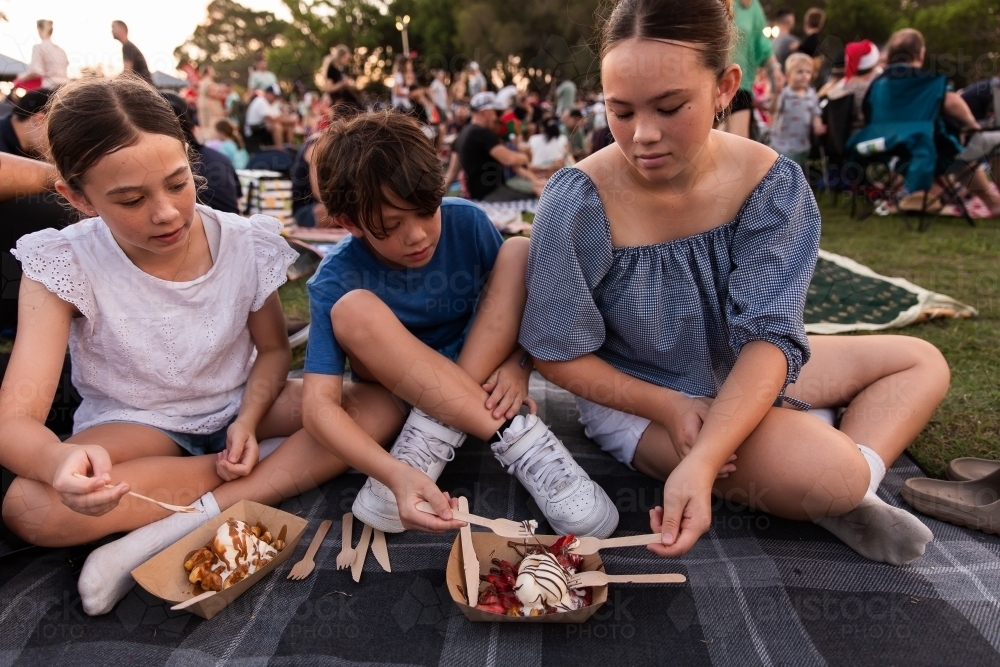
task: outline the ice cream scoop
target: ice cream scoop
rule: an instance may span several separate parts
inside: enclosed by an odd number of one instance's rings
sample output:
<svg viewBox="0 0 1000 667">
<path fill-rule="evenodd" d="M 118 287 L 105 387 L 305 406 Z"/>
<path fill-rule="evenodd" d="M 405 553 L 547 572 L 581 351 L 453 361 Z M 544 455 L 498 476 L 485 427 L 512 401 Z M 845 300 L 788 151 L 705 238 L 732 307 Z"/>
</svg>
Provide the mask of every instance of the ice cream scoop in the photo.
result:
<svg viewBox="0 0 1000 667">
<path fill-rule="evenodd" d="M 522 613 L 527 616 L 537 612 L 545 613 L 547 606 L 562 611 L 569 611 L 576 608 L 567 583 L 568 574 L 553 555 L 548 553 L 526 555 L 518 567 L 518 574 L 514 589 L 518 599 L 522 605 Z"/>
</svg>

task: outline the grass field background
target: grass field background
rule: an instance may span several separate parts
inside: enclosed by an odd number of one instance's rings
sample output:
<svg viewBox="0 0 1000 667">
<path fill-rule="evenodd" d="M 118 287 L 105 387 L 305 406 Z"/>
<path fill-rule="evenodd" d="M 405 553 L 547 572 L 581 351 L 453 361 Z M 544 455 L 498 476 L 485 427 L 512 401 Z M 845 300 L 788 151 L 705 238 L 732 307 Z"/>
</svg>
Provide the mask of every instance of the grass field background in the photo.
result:
<svg viewBox="0 0 1000 667">
<path fill-rule="evenodd" d="M 823 228 L 821 246 L 826 250 L 847 256 L 885 275 L 903 277 L 927 289 L 949 295 L 979 309 L 978 319 L 960 321 L 952 320 L 934 321 L 891 331 L 899 334 L 919 337 L 936 345 L 948 360 L 952 373 L 951 389 L 931 421 L 910 448 L 910 453 L 933 476 L 942 476 L 948 460 L 962 456 L 974 456 L 1000 460 L 1000 220 L 978 221 L 974 229 L 963 221 L 950 218 L 936 218 L 929 230 L 923 233 L 906 230 L 901 219 L 872 217 L 862 222 L 851 220 L 845 208 L 823 205 Z"/>
</svg>

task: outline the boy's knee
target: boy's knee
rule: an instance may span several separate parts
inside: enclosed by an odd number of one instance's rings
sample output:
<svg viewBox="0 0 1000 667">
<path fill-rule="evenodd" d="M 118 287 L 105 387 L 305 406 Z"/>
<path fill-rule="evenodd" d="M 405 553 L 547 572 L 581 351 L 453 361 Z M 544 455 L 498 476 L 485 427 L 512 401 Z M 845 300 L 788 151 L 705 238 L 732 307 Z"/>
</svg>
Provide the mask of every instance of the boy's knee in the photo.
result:
<svg viewBox="0 0 1000 667">
<path fill-rule="evenodd" d="M 335 336 L 341 342 L 353 338 L 366 338 L 370 330 L 374 314 L 379 306 L 385 305 L 372 291 L 358 289 L 349 292 L 340 298 L 331 309 L 331 320 Z"/>
</svg>

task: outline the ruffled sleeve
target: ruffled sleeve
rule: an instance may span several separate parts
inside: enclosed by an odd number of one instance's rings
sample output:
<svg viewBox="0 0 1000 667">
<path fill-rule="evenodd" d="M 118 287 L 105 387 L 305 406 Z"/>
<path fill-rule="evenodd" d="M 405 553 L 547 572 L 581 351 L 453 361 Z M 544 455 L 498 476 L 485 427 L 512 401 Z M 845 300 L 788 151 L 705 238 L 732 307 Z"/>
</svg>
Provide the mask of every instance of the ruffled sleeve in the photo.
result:
<svg viewBox="0 0 1000 667">
<path fill-rule="evenodd" d="M 610 237 L 596 189 L 585 174 L 576 169 L 562 169 L 551 178 L 542 194 L 534 221 L 526 275 L 527 299 L 519 337 L 520 344 L 537 359 L 553 361 L 568 361 L 596 351 L 604 344 L 606 336 L 605 321 L 594 300 L 592 291 L 612 267 L 612 251 Z"/>
<path fill-rule="evenodd" d="M 44 229 L 21 237 L 16 243 L 16 248 L 11 250 L 12 255 L 20 261 L 23 273 L 28 278 L 40 283 L 61 299 L 75 306 L 80 313 L 89 319 L 93 318 L 97 310 L 94 295 L 86 275 L 79 263 L 69 238 L 60 231 L 53 229 Z"/>
<path fill-rule="evenodd" d="M 810 352 L 803 322 L 805 301 L 817 259 L 821 223 L 818 208 L 800 167 L 786 158 L 781 157 L 747 202 L 740 214 L 731 248 L 732 270 L 729 277 L 727 316 L 732 350 L 738 355 L 745 344 L 755 340 L 770 342 L 783 351 L 787 361 L 786 385 L 795 382 L 802 367 L 809 359 Z"/>
<path fill-rule="evenodd" d="M 251 305 L 251 311 L 257 312 L 264 304 L 266 300 L 287 278 L 286 273 L 289 266 L 296 261 L 298 255 L 288 244 L 280 234 L 282 227 L 280 222 L 270 216 L 256 215 L 249 219 L 253 240 L 255 260 L 258 278 L 256 295 Z"/>
</svg>

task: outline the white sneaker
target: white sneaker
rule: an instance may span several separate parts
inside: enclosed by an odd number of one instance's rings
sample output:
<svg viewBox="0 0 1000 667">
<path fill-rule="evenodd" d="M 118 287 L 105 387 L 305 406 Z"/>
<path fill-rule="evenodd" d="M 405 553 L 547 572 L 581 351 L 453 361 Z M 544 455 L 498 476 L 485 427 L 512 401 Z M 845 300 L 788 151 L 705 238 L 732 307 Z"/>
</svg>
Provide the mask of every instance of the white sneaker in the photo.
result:
<svg viewBox="0 0 1000 667">
<path fill-rule="evenodd" d="M 554 530 L 563 535 L 592 536 L 603 539 L 613 534 L 619 519 L 617 509 L 602 488 L 590 479 L 586 472 L 577 464 L 562 442 L 534 415 L 523 416 L 518 415 L 502 435 L 502 439 L 490 445 L 496 457 L 528 490 Z"/>
<path fill-rule="evenodd" d="M 446 464 L 454 458 L 454 450 L 464 442 L 467 435 L 452 428 L 431 417 L 419 409 L 413 408 L 406 421 L 390 452 L 396 459 L 424 472 L 433 480 L 437 480 Z M 397 503 L 392 490 L 370 476 L 353 503 L 352 511 L 355 517 L 373 528 L 390 533 L 399 533 L 405 530 L 399 518 Z"/>
</svg>

